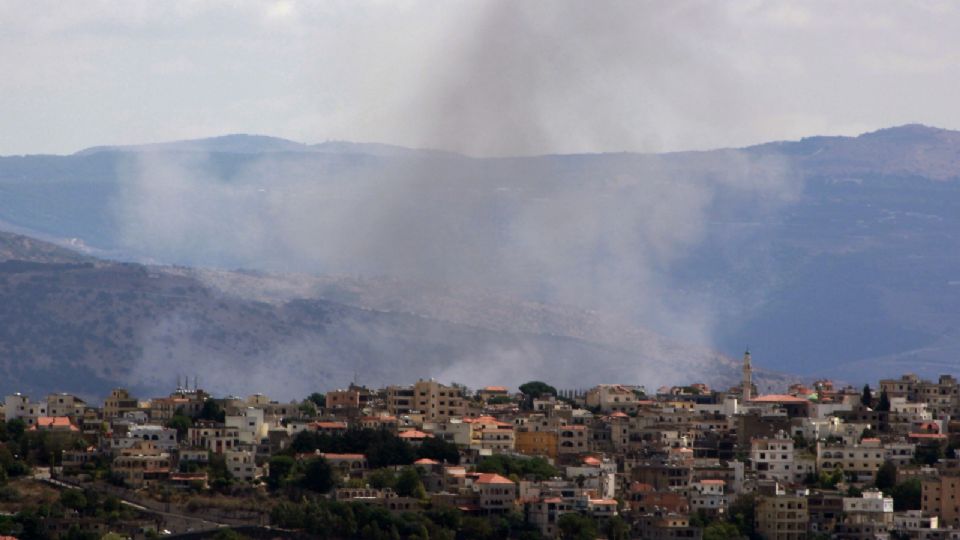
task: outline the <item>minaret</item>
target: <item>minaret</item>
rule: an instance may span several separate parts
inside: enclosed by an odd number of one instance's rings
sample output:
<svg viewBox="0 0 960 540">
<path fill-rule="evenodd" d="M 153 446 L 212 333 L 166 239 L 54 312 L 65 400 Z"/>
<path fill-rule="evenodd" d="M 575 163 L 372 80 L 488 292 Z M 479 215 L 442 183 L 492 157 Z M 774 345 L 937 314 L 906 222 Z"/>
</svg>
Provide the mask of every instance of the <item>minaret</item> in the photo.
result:
<svg viewBox="0 0 960 540">
<path fill-rule="evenodd" d="M 752 399 L 752 379 L 751 356 L 748 348 L 744 355 L 743 360 L 741 390 L 742 402 L 745 404 Z"/>
</svg>

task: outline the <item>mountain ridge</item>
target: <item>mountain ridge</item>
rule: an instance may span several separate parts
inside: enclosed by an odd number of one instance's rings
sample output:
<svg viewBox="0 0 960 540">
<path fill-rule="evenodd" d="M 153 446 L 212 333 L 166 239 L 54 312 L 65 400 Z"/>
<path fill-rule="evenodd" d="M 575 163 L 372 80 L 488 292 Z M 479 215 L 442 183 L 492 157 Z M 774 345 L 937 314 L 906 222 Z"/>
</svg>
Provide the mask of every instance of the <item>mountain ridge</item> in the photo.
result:
<svg viewBox="0 0 960 540">
<path fill-rule="evenodd" d="M 88 397 L 102 397 L 114 386 L 127 386 L 141 393 L 161 393 L 174 374 L 198 374 L 211 391 L 260 391 L 286 398 L 342 385 L 358 372 L 372 385 L 412 382 L 411 378 L 441 375 L 470 384 L 520 384 L 510 377 L 547 378 L 561 387 L 626 379 L 642 384 L 662 369 L 646 352 L 630 351 L 584 336 L 543 333 L 543 328 L 492 328 L 475 320 L 446 321 L 428 316 L 338 303 L 317 295 L 295 294 L 269 303 L 235 294 L 227 288 L 211 285 L 210 271 L 101 261 L 79 254 L 72 258 L 61 248 L 18 235 L 2 233 L 0 244 L 18 246 L 18 250 L 0 249 L 0 373 L 4 374 L 0 390 L 31 392 L 72 391 Z M 697 352 L 698 358 L 681 357 L 675 361 L 697 371 L 713 384 L 735 384 L 737 363 L 714 353 Z M 220 272 L 219 279 L 238 278 L 247 294 L 256 287 L 256 275 Z M 757 380 L 782 383 L 785 377 L 760 370 Z M 510 365 L 523 359 L 534 364 L 527 372 Z M 581 372 L 588 357 L 593 365 L 587 377 Z M 682 354 L 695 349 L 673 346 L 672 352 Z M 678 371 L 672 380 L 661 379 L 656 382 L 681 382 Z M 491 365 L 511 373 L 489 373 Z M 483 357 L 486 367 L 474 365 Z"/>
</svg>

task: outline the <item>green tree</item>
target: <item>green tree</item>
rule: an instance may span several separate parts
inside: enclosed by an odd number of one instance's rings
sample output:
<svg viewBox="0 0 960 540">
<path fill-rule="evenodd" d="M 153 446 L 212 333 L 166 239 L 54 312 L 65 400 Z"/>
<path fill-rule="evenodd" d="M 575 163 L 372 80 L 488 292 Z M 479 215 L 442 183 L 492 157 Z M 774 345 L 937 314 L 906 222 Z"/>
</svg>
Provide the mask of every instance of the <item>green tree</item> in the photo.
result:
<svg viewBox="0 0 960 540">
<path fill-rule="evenodd" d="M 560 475 L 559 471 L 542 457 L 523 458 L 500 454 L 496 454 L 480 461 L 476 468 L 478 472 L 495 473 L 505 476 L 515 475 L 522 478 L 530 476 L 537 480 L 545 480 Z"/>
<path fill-rule="evenodd" d="M 325 394 L 316 392 L 310 394 L 307 398 L 307 400 L 313 403 L 316 407 L 321 408 L 325 406 Z"/>
<path fill-rule="evenodd" d="M 370 486 L 375 489 L 394 488 L 396 484 L 396 474 L 392 469 L 385 468 L 381 469 L 377 469 L 371 472 L 367 479 Z"/>
<path fill-rule="evenodd" d="M 921 503 L 922 487 L 920 479 L 916 478 L 912 478 L 896 485 L 890 490 L 889 494 L 894 500 L 894 507 L 895 511 L 915 510 L 921 509 Z"/>
<path fill-rule="evenodd" d="M 889 398 L 885 389 L 881 391 L 881 392 L 877 408 L 878 412 L 879 411 L 889 412 L 891 406 Z"/>
<path fill-rule="evenodd" d="M 232 529 L 225 528 L 217 531 L 217 533 L 211 537 L 215 540 L 244 540 L 250 537 L 243 535 Z"/>
<path fill-rule="evenodd" d="M 20 418 L 16 418 L 7 421 L 5 427 L 5 435 L 6 437 L 5 441 L 11 441 L 17 443 L 22 440 L 23 436 L 26 431 L 27 426 L 24 420 Z"/>
<path fill-rule="evenodd" d="M 530 398 L 538 398 L 542 396 L 549 395 L 557 396 L 558 393 L 555 387 L 551 386 L 544 382 L 540 381 L 531 381 L 520 385 L 519 391 Z"/>
<path fill-rule="evenodd" d="M 624 519 L 619 516 L 614 516 L 603 523 L 602 529 L 608 540 L 630 540 L 630 526 Z"/>
<path fill-rule="evenodd" d="M 598 537 L 598 532 L 596 524 L 592 518 L 576 513 L 566 513 L 561 516 L 558 521 L 558 527 L 564 540 L 594 540 Z"/>
<path fill-rule="evenodd" d="M 887 459 L 878 470 L 875 477 L 875 484 L 877 488 L 885 492 L 895 486 L 897 478 L 897 466 L 892 462 Z"/>
<path fill-rule="evenodd" d="M 334 487 L 335 483 L 333 475 L 333 471 L 328 462 L 322 457 L 311 458 L 306 464 L 302 484 L 305 488 L 318 493 L 327 493 Z"/>
<path fill-rule="evenodd" d="M 419 458 L 429 458 L 444 463 L 456 465 L 460 463 L 460 454 L 456 444 L 441 439 L 436 437 L 429 437 L 422 442 L 419 448 L 417 448 L 416 453 Z"/>
<path fill-rule="evenodd" d="M 705 527 L 703 531 L 703 540 L 737 540 L 741 538 L 741 533 L 737 526 L 732 523 L 726 522 L 713 522 Z"/>
<path fill-rule="evenodd" d="M 494 528 L 489 520 L 483 518 L 471 516 L 464 516 L 459 530 L 458 539 L 469 540 L 475 539 L 480 540 L 492 539 L 495 538 Z"/>
<path fill-rule="evenodd" d="M 184 440 L 187 435 L 188 431 L 193 425 L 193 421 L 188 415 L 176 414 L 166 423 L 166 427 L 176 429 L 178 442 Z"/>
<path fill-rule="evenodd" d="M 225 412 L 218 402 L 216 400 L 207 398 L 197 416 L 197 419 L 219 422 L 221 423 L 225 421 Z"/>
<path fill-rule="evenodd" d="M 275 490 L 279 488 L 287 481 L 295 467 L 296 463 L 292 457 L 284 455 L 278 455 L 270 458 L 269 463 L 269 475 L 267 480 L 267 484 L 270 489 Z"/>
<path fill-rule="evenodd" d="M 86 509 L 88 502 L 83 492 L 75 489 L 66 489 L 61 493 L 60 502 L 64 507 L 74 510 L 79 511 Z"/>
<path fill-rule="evenodd" d="M 755 535 L 755 495 L 745 495 L 739 497 L 730 505 L 729 514 L 731 521 L 737 528 L 741 535 L 753 538 Z"/>
<path fill-rule="evenodd" d="M 403 470 L 398 476 L 396 482 L 396 493 L 401 496 L 412 497 L 420 499 L 427 499 L 426 491 L 418 472 L 415 468 L 409 467 Z"/>
<path fill-rule="evenodd" d="M 861 400 L 861 404 L 865 407 L 871 407 L 873 402 L 873 396 L 872 391 L 869 384 L 865 384 L 862 391 Z"/>
<path fill-rule="evenodd" d="M 944 457 L 944 453 L 943 448 L 940 444 L 936 442 L 932 444 L 921 444 L 916 447 L 914 457 L 914 462 L 919 464 L 930 465 L 936 464 L 940 459 Z"/>
</svg>

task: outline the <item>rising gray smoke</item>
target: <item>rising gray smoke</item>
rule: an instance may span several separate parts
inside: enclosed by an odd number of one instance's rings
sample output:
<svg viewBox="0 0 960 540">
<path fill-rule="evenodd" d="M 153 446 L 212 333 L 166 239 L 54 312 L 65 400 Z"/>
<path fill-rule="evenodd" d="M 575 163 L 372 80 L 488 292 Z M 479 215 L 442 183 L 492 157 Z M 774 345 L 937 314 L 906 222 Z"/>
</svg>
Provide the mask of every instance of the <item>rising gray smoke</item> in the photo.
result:
<svg viewBox="0 0 960 540">
<path fill-rule="evenodd" d="M 614 314 L 686 342 L 709 346 L 717 319 L 732 303 L 719 289 L 693 289 L 681 278 L 684 267 L 712 235 L 718 219 L 744 220 L 715 212 L 719 197 L 755 214 L 774 212 L 799 190 L 781 163 L 733 151 L 719 155 L 687 156 L 681 166 L 675 156 L 627 155 L 477 159 L 429 154 L 387 159 L 336 156 L 320 159 L 265 154 L 225 173 L 214 155 L 142 154 L 118 205 L 126 244 L 133 250 L 141 246 L 161 260 L 268 270 L 390 277 L 430 286 L 494 291 L 521 299 L 571 305 Z M 480 156 L 514 156 L 549 151 L 576 134 L 580 149 L 654 150 L 661 146 L 657 130 L 679 117 L 702 118 L 704 129 L 728 129 L 749 100 L 725 64 L 722 52 L 711 49 L 711 34 L 724 31 L 721 14 L 710 4 L 659 3 L 555 4 L 494 2 L 467 14 L 449 43 L 437 44 L 437 57 L 420 59 L 421 72 L 410 72 L 417 96 L 400 117 L 424 127 L 415 145 L 432 145 Z M 443 376 L 492 382 L 481 362 L 465 361 L 443 370 Z M 687 373 L 645 369 L 650 387 L 688 377 Z M 529 350 L 494 352 L 504 366 L 523 366 Z M 510 377 L 544 376 L 542 357 L 531 365 L 511 368 Z M 765 245 L 751 245 L 749 230 L 736 242 L 762 265 Z"/>
</svg>

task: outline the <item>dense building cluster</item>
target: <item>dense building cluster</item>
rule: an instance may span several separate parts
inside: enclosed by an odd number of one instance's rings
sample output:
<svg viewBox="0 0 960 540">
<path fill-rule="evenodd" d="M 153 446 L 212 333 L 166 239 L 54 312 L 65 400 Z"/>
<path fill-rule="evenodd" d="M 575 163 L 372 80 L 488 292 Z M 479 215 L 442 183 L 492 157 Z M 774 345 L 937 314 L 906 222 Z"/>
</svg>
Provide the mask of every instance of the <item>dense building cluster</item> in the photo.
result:
<svg viewBox="0 0 960 540">
<path fill-rule="evenodd" d="M 19 394 L 6 396 L 3 409 L 8 442 L 10 432 L 43 433 L 56 455 L 40 457 L 63 483 L 105 482 L 131 492 L 158 488 L 196 492 L 214 490 L 240 497 L 256 492 L 296 494 L 266 507 L 274 524 L 292 528 L 310 528 L 309 512 L 331 513 L 296 503 L 310 492 L 314 504 L 365 505 L 395 515 L 454 512 L 465 519 L 498 517 L 530 537 L 582 537 L 677 539 L 752 537 L 779 540 L 811 538 L 960 538 L 960 460 L 955 454 L 960 426 L 952 419 L 960 413 L 960 384 L 949 375 L 930 382 L 911 375 L 879 382 L 879 388 L 837 388 L 829 381 L 793 385 L 781 394 L 759 394 L 753 385 L 748 354 L 740 386 L 719 391 L 700 384 L 649 391 L 636 385 L 602 384 L 584 391 L 558 390 L 540 381 L 527 382 L 516 393 L 503 386 L 472 390 L 431 380 L 376 390 L 354 385 L 296 402 L 278 403 L 263 395 L 219 398 L 181 384 L 168 396 L 143 401 L 117 388 L 96 408 L 69 394 L 54 394 L 39 402 Z"/>
</svg>

